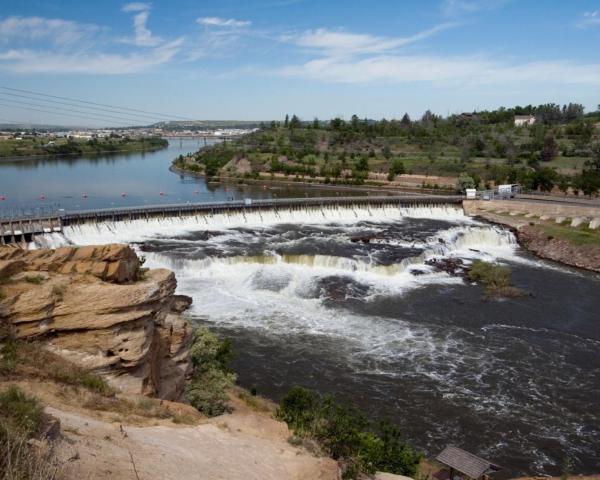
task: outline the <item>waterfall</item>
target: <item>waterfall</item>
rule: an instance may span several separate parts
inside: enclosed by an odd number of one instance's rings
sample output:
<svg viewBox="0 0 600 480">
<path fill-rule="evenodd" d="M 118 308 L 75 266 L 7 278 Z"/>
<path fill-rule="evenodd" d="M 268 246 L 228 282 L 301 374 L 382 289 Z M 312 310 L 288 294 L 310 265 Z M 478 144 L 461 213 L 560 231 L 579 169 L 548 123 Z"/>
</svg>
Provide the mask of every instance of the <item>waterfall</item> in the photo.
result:
<svg viewBox="0 0 600 480">
<path fill-rule="evenodd" d="M 378 223 L 394 221 L 400 221 L 404 218 L 433 219 L 464 223 L 473 223 L 472 219 L 463 213 L 462 207 L 455 205 L 448 205 L 401 207 L 394 205 L 379 205 L 333 206 L 329 205 L 320 207 L 290 208 L 267 210 L 235 211 L 212 214 L 207 213 L 194 216 L 142 219 L 128 221 L 89 223 L 64 227 L 63 233 L 49 233 L 36 238 L 35 243 L 37 247 L 52 248 L 70 244 L 83 245 L 114 243 L 133 243 L 155 238 L 180 236 L 193 231 L 222 230 L 239 227 L 258 228 L 282 224 L 313 224 L 317 225 L 332 224 L 348 225 L 363 221 Z"/>
</svg>

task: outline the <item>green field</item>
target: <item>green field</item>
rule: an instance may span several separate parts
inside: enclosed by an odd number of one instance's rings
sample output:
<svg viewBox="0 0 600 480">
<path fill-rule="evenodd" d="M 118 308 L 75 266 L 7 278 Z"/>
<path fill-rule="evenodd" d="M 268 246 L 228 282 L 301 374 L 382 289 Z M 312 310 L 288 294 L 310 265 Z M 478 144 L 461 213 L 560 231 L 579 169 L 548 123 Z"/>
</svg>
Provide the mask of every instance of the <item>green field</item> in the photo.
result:
<svg viewBox="0 0 600 480">
<path fill-rule="evenodd" d="M 157 137 L 152 137 L 139 139 L 121 138 L 108 138 L 97 139 L 75 139 L 59 138 L 52 140 L 45 138 L 25 138 L 21 140 L 13 139 L 0 140 L 0 158 L 35 156 L 87 155 L 123 152 L 129 152 L 155 150 L 166 147 L 169 142 Z"/>
</svg>

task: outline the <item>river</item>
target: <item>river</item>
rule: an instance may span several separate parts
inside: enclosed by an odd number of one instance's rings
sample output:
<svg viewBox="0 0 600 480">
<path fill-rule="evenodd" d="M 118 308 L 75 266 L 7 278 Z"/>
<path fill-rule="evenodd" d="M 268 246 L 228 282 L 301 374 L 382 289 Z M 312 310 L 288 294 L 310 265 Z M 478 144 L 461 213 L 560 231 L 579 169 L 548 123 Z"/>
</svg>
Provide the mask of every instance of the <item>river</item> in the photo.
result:
<svg viewBox="0 0 600 480">
<path fill-rule="evenodd" d="M 431 456 L 448 444 L 455 444 L 489 459 L 504 468 L 494 477 L 498 479 L 527 474 L 560 475 L 565 458 L 570 460 L 576 473 L 600 472 L 600 277 L 536 259 L 521 250 L 510 231 L 468 218 L 459 207 L 382 208 L 348 207 L 214 215 L 196 218 L 129 222 L 125 224 L 72 227 L 41 239 L 47 245 L 133 242 L 147 260 L 147 266 L 171 268 L 178 275 L 178 292 L 192 296 L 194 303 L 187 314 L 192 322 L 209 326 L 234 342 L 237 355 L 233 365 L 241 383 L 277 401 L 293 385 L 307 386 L 359 405 L 373 418 L 389 417 L 399 424 L 408 440 Z M 496 261 L 511 266 L 515 285 L 529 292 L 527 296 L 503 300 L 486 299 L 482 288 L 429 266 L 426 259 L 454 257 L 467 263 L 475 259 Z M 371 243 L 352 242 L 353 237 L 375 235 Z"/>
<path fill-rule="evenodd" d="M 16 216 L 61 208 L 69 210 L 169 203 L 224 201 L 231 199 L 311 196 L 332 195 L 340 193 L 342 189 L 302 188 L 291 186 L 275 186 L 263 187 L 253 184 L 241 186 L 234 183 L 207 183 L 204 179 L 173 173 L 168 170 L 172 161 L 179 155 L 194 152 L 206 144 L 210 145 L 219 141 L 214 139 L 170 138 L 168 147 L 159 151 L 77 157 L 35 158 L 12 160 L 0 160 L 0 214 Z M 344 191 L 344 195 L 362 193 Z"/>
<path fill-rule="evenodd" d="M 504 468 L 495 479 L 525 474 L 559 475 L 566 457 L 572 462 L 574 473 L 598 473 L 600 462 L 600 277 L 536 259 L 520 249 L 509 231 L 470 219 L 455 207 L 423 208 L 330 208 L 169 219 L 66 228 L 63 234 L 52 234 L 38 240 L 43 245 L 131 242 L 147 258 L 147 266 L 172 268 L 178 277 L 178 291 L 195 299 L 187 317 L 194 323 L 207 325 L 233 340 L 237 354 L 234 364 L 240 383 L 276 400 L 295 384 L 334 394 L 338 399 L 356 403 L 373 418 L 388 416 L 400 425 L 408 441 L 432 456 L 448 444 L 455 444 L 490 459 Z M 76 159 L 31 160 L 0 164 L 0 189 L 5 209 L 28 209 L 56 205 L 70 209 L 185 201 L 225 200 L 230 198 L 335 194 L 334 190 L 292 188 L 276 190 L 256 186 L 212 185 L 167 171 L 173 157 L 198 149 L 198 140 L 172 140 L 168 149 L 144 154 Z M 451 256 L 467 263 L 477 258 L 496 261 L 511 266 L 515 285 L 529 292 L 528 296 L 504 300 L 486 299 L 481 287 L 434 269 L 425 260 Z M 355 236 L 376 235 L 371 243 L 352 242 Z"/>
</svg>

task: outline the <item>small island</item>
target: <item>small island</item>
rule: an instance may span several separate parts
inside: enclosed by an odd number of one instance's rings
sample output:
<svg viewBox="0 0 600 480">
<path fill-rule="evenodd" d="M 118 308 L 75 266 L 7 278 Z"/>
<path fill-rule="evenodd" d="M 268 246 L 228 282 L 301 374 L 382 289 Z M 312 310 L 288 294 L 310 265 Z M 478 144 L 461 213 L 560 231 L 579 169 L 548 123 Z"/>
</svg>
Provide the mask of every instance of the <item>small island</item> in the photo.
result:
<svg viewBox="0 0 600 480">
<path fill-rule="evenodd" d="M 168 147 L 168 140 L 156 136 L 134 138 L 112 134 L 105 137 L 79 138 L 71 136 L 61 137 L 25 135 L 27 136 L 14 135 L 8 138 L 0 139 L 0 160 L 41 156 L 74 156 L 137 152 L 142 151 L 154 151 Z"/>
</svg>

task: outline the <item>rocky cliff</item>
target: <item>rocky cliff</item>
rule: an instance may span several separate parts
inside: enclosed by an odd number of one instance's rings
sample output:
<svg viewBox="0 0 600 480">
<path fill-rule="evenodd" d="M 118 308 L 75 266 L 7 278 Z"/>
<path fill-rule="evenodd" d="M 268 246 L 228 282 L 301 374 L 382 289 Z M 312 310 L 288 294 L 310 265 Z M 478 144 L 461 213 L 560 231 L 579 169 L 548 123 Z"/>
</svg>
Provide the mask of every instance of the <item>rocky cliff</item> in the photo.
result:
<svg viewBox="0 0 600 480">
<path fill-rule="evenodd" d="M 65 247 L 54 250 L 37 250 L 29 251 L 8 247 L 0 247 L 0 325 L 7 327 L 19 338 L 38 338 L 45 347 L 76 363 L 104 376 L 111 384 L 125 393 L 153 395 L 167 399 L 178 399 L 182 394 L 186 378 L 190 371 L 188 349 L 191 338 L 191 328 L 179 315 L 190 303 L 192 299 L 175 295 L 176 280 L 172 272 L 162 269 L 144 271 L 134 250 L 124 245 L 106 245 L 95 247 Z"/>
</svg>

